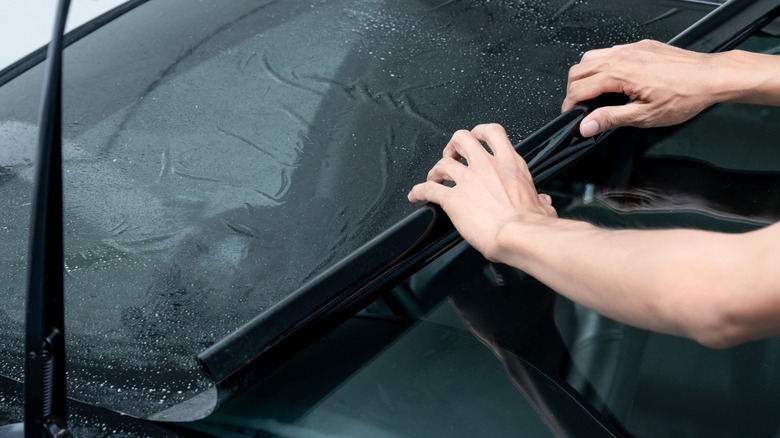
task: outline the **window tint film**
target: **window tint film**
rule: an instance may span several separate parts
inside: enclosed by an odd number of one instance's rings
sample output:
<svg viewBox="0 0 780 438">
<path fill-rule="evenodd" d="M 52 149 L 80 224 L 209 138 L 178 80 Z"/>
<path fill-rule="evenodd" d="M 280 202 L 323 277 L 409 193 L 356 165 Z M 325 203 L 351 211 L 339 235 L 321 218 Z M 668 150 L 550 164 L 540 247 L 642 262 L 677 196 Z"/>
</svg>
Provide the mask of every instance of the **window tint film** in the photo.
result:
<svg viewBox="0 0 780 438">
<path fill-rule="evenodd" d="M 558 114 L 567 70 L 587 48 L 650 38 L 667 40 L 699 18 L 705 10 L 670 9 L 669 1 L 531 2 L 525 1 L 321 1 L 149 1 L 69 47 L 65 52 L 64 107 L 64 163 L 66 295 L 69 396 L 138 416 L 149 416 L 201 393 L 204 406 L 215 402 L 209 383 L 199 373 L 194 356 L 276 302 L 410 211 L 404 193 L 435 161 L 452 131 L 487 121 L 501 122 L 517 140 Z M 37 114 L 43 69 L 38 66 L 0 88 L 0 339 L 0 374 L 20 381 L 28 230 Z"/>
</svg>

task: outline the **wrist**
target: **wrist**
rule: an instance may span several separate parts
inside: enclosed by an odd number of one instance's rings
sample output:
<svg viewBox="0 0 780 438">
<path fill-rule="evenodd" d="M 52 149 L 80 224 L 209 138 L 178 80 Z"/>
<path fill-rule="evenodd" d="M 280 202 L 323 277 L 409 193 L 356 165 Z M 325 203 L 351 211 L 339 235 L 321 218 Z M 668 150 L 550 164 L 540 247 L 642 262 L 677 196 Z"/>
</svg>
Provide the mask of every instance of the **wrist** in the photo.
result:
<svg viewBox="0 0 780 438">
<path fill-rule="evenodd" d="M 514 266 L 523 269 L 525 260 L 530 258 L 537 241 L 545 239 L 544 234 L 553 228 L 555 223 L 562 219 L 539 214 L 541 215 L 526 215 L 518 216 L 505 223 L 497 230 L 492 249 L 486 256 L 489 260 Z"/>
<path fill-rule="evenodd" d="M 549 257 L 559 258 L 565 254 L 569 254 L 573 244 L 602 239 L 606 236 L 611 235 L 612 230 L 604 229 L 585 221 L 560 218 L 552 216 L 539 215 L 518 217 L 514 220 L 507 223 L 496 232 L 493 248 L 491 252 L 485 255 L 489 260 L 513 266 L 533 275 L 538 270 L 540 266 L 550 262 Z"/>
</svg>

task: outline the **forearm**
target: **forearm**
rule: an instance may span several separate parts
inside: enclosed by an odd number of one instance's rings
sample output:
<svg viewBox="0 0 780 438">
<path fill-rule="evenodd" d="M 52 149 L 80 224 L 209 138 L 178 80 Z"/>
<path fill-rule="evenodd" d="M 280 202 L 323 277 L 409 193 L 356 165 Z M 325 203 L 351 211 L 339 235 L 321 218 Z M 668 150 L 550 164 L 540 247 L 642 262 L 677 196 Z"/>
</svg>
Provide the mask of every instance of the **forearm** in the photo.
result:
<svg viewBox="0 0 780 438">
<path fill-rule="evenodd" d="M 575 301 L 609 317 L 644 328 L 693 338 L 708 346 L 722 347 L 780 332 L 780 244 L 780 222 L 756 231 L 736 235 L 692 230 L 606 230 L 581 221 L 558 219 L 548 197 L 538 194 L 526 164 L 516 153 L 503 128 L 497 125 L 479 125 L 471 131 L 458 131 L 444 149 L 443 157 L 430 171 L 425 182 L 415 185 L 407 196 L 411 202 L 431 201 L 440 204 L 464 238 L 489 259 L 519 268 Z"/>
<path fill-rule="evenodd" d="M 731 51 L 712 55 L 713 66 L 712 71 L 716 72 L 713 76 L 713 103 L 722 102 L 727 102 L 772 105 L 776 106 L 780 105 L 780 56 L 755 53 L 739 50 Z"/>
<path fill-rule="evenodd" d="M 503 229 L 498 238 L 498 249 L 491 257 L 527 272 L 565 296 L 606 316 L 647 329 L 694 338 L 706 344 L 718 345 L 722 342 L 707 336 L 719 336 L 726 327 L 723 321 L 725 314 L 714 310 L 726 307 L 737 286 L 730 283 L 734 267 L 733 235 L 689 230 L 611 230 L 599 228 L 584 222 L 550 218 L 531 222 L 514 222 Z"/>
</svg>

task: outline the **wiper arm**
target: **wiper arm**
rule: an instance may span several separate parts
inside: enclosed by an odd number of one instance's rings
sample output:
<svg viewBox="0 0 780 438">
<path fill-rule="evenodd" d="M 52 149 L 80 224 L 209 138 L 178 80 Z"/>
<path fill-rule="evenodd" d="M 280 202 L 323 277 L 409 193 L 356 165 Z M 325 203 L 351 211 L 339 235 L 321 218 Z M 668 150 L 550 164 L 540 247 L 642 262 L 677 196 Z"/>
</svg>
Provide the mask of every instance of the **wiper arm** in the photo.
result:
<svg viewBox="0 0 780 438">
<path fill-rule="evenodd" d="M 25 395 L 24 422 L 0 428 L 0 437 L 14 437 L 39 438 L 43 436 L 56 437 L 65 436 L 67 430 L 63 291 L 64 287 L 62 166 L 62 59 L 63 37 L 70 0 L 61 0 L 58 5 L 52 39 L 48 48 L 48 62 L 39 121 L 38 162 L 32 210 L 30 233 L 28 294 L 26 313 L 26 337 L 24 391 Z"/>
</svg>

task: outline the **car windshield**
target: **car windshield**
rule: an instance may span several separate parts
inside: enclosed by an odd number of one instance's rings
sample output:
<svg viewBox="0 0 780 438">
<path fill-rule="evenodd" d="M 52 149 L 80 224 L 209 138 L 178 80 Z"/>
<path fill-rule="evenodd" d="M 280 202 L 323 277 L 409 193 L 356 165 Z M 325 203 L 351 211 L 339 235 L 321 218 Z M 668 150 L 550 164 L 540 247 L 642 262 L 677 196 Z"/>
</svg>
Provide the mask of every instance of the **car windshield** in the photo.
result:
<svg viewBox="0 0 780 438">
<path fill-rule="evenodd" d="M 195 356 L 411 211 L 404 193 L 435 161 L 452 131 L 487 121 L 500 122 L 518 140 L 558 114 L 567 69 L 586 49 L 647 38 L 667 40 L 702 16 L 702 10 L 670 10 L 670 1 L 464 1 L 388 0 L 193 2 L 149 0 L 70 46 L 65 52 L 64 111 L 65 280 L 69 396 L 145 418 L 197 396 L 217 403 L 212 384 L 199 372 Z M 28 230 L 42 67 L 38 66 L 0 87 L 0 299 L 0 375 L 21 381 Z"/>
<path fill-rule="evenodd" d="M 777 356 L 779 335 L 720 350 L 706 348 L 689 339 L 650 332 L 618 323 L 562 297 L 530 276 L 505 265 L 490 263 L 463 241 L 395 287 L 383 292 L 378 300 L 204 420 L 188 426 L 225 437 L 237 430 L 250 434 L 354 436 L 437 436 L 445 429 L 447 436 L 777 436 L 780 374 Z M 540 191 L 551 194 L 560 216 L 587 220 L 606 227 L 657 228 L 685 227 L 741 233 L 780 220 L 780 163 L 776 141 L 780 133 L 780 108 L 752 105 L 719 104 L 681 126 L 643 130 L 625 128 L 602 137 L 591 153 L 541 186 Z M 737 48 L 780 55 L 780 29 L 774 21 L 758 31 Z"/>
</svg>

